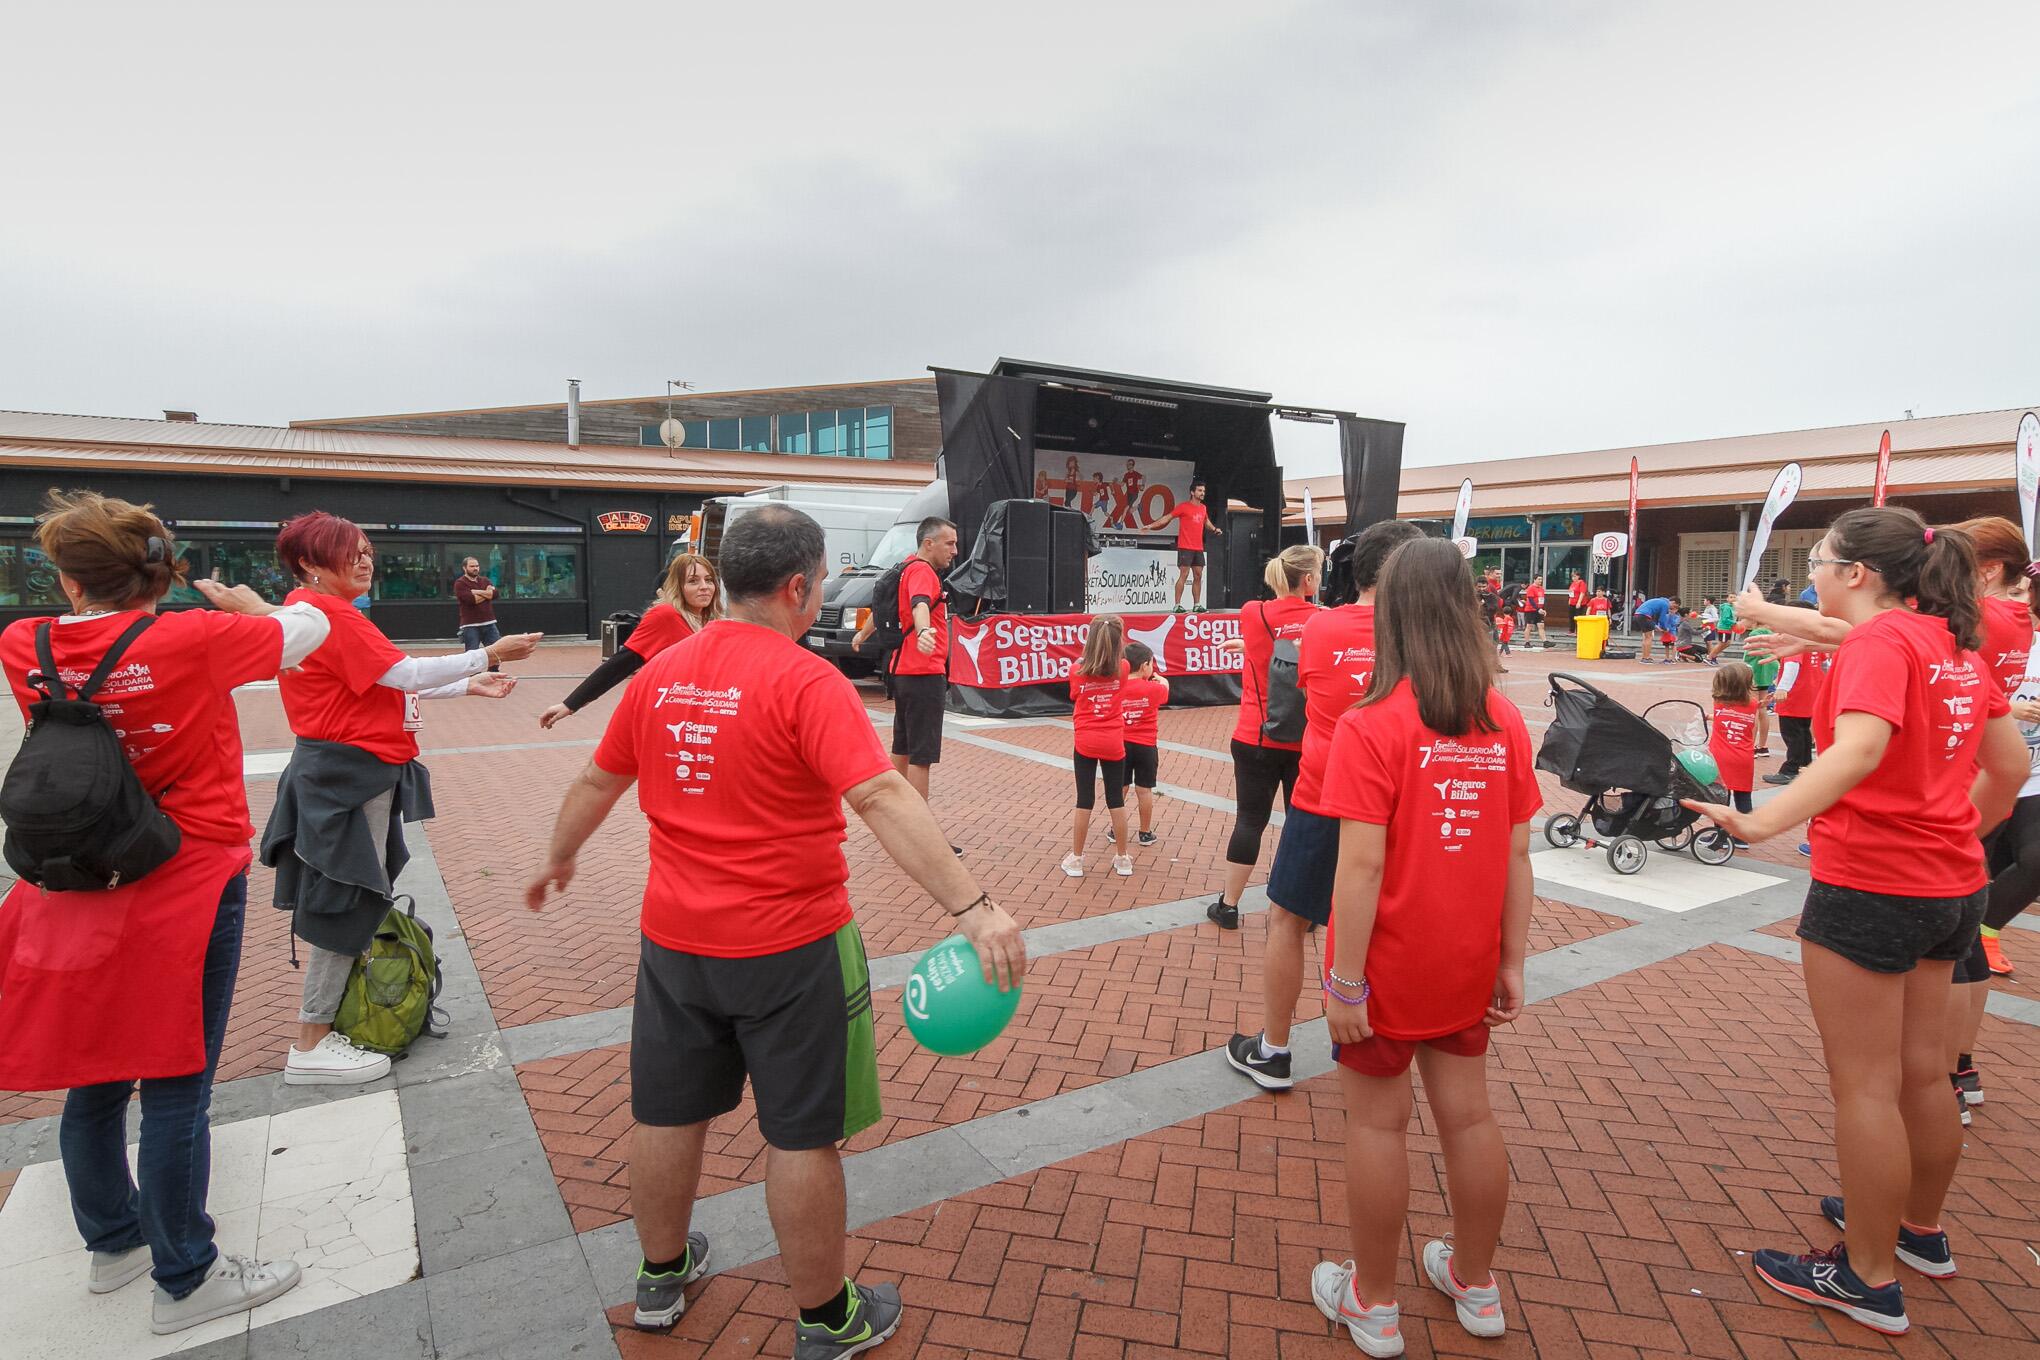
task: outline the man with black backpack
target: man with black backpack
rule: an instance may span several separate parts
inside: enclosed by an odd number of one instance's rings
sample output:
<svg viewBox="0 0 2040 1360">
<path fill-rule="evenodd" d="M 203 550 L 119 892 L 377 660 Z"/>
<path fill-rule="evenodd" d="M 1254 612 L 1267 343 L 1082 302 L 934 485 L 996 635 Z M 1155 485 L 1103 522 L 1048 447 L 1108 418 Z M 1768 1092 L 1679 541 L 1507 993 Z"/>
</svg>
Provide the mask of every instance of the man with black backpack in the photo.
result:
<svg viewBox="0 0 2040 1360">
<path fill-rule="evenodd" d="M 881 576 L 875 585 L 871 618 L 852 643 L 860 651 L 868 640 L 874 643 L 890 681 L 895 704 L 892 756 L 894 766 L 926 801 L 929 795 L 930 768 L 940 760 L 943 722 L 946 708 L 950 623 L 946 592 L 941 578 L 957 558 L 958 538 L 954 523 L 931 515 L 917 526 L 917 551 Z"/>
</svg>

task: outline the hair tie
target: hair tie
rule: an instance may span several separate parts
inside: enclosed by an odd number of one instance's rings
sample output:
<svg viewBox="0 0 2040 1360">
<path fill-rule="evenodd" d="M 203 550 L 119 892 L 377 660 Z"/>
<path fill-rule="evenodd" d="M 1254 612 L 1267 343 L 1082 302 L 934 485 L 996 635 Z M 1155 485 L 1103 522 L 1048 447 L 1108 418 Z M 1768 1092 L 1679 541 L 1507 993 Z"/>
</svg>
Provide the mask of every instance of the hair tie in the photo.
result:
<svg viewBox="0 0 2040 1360">
<path fill-rule="evenodd" d="M 165 539 L 157 536 L 151 536 L 147 538 L 145 560 L 149 563 L 158 563 L 164 561 L 168 555 L 169 545 Z"/>
<path fill-rule="evenodd" d="M 1934 542 L 1935 530 L 1931 527 L 1927 527 L 1924 531 L 1923 540 L 1925 544 L 1930 545 Z"/>
</svg>

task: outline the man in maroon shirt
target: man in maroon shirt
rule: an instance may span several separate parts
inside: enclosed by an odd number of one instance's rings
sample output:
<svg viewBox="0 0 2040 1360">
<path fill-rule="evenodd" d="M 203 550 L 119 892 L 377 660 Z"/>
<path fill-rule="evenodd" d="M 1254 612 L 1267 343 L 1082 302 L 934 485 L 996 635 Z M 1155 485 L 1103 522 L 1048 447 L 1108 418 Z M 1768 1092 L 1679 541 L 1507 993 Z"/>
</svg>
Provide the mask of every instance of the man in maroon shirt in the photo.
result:
<svg viewBox="0 0 2040 1360">
<path fill-rule="evenodd" d="M 458 612 L 459 633 L 464 651 L 485 648 L 500 640 L 502 636 L 494 614 L 493 602 L 497 593 L 496 585 L 481 574 L 481 564 L 477 558 L 467 557 L 463 564 L 463 573 L 454 583 Z M 495 672 L 499 667 L 492 662 L 488 669 Z"/>
<path fill-rule="evenodd" d="M 1191 485 L 1190 500 L 1176 504 L 1161 520 L 1141 527 L 1148 532 L 1161 531 L 1171 519 L 1178 521 L 1178 568 L 1174 589 L 1174 609 L 1179 613 L 1183 610 L 1182 600 L 1186 579 L 1191 582 L 1191 602 L 1193 610 L 1202 605 L 1205 556 L 1204 536 L 1206 532 L 1222 537 L 1222 531 L 1209 521 L 1209 512 L 1205 504 L 1207 488 L 1201 479 Z"/>
</svg>

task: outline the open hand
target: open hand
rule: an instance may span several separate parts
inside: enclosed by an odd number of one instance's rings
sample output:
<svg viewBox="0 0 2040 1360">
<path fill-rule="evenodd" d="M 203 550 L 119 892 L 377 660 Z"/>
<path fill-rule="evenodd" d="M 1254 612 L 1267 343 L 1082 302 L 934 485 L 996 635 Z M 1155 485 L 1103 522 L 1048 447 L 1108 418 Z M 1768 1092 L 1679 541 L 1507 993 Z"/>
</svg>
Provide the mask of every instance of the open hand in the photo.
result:
<svg viewBox="0 0 2040 1360">
<path fill-rule="evenodd" d="M 1752 843 L 1768 839 L 1771 833 L 1760 829 L 1757 824 L 1757 813 L 1742 813 L 1730 806 L 1709 803 L 1688 799 L 1681 799 L 1681 806 L 1706 816 L 1719 827 L 1737 839 Z"/>
<path fill-rule="evenodd" d="M 467 692 L 470 696 L 499 699 L 509 696 L 516 683 L 516 677 L 499 672 L 493 673 L 486 672 L 469 677 Z"/>
</svg>

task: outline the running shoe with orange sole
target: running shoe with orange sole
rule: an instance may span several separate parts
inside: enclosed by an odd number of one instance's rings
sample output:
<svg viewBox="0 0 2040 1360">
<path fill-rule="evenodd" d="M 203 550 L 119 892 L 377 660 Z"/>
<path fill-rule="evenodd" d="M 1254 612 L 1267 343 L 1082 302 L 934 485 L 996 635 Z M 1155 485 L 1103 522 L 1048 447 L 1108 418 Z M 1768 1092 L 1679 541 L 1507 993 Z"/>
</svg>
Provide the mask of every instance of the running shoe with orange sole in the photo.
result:
<svg viewBox="0 0 2040 1360">
<path fill-rule="evenodd" d="M 1986 935 L 1982 939 L 1982 945 L 1990 972 L 1996 976 L 2011 976 L 2015 971 L 2014 965 L 2003 952 L 2001 941 L 1998 937 Z"/>
</svg>

